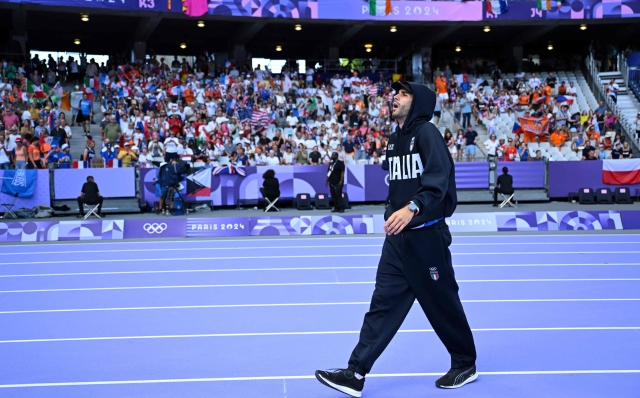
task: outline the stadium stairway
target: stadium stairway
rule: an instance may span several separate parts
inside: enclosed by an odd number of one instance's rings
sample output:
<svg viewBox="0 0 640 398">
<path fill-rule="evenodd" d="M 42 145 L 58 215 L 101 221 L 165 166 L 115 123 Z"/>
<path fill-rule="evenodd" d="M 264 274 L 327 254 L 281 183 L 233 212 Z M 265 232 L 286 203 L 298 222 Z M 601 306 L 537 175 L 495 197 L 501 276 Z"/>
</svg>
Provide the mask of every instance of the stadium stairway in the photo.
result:
<svg viewBox="0 0 640 398">
<path fill-rule="evenodd" d="M 604 89 L 611 79 L 614 79 L 619 88 L 617 99 L 615 106 L 614 112 L 620 119 L 620 123 L 624 126 L 626 131 L 630 134 L 636 129 L 631 127 L 631 124 L 640 110 L 640 106 L 638 100 L 626 84 L 621 72 L 601 72 L 597 74 L 596 81 L 599 86 L 603 88 L 603 94 L 607 95 L 604 91 Z M 636 142 L 636 137 L 628 137 L 632 138 L 632 142 Z"/>
</svg>

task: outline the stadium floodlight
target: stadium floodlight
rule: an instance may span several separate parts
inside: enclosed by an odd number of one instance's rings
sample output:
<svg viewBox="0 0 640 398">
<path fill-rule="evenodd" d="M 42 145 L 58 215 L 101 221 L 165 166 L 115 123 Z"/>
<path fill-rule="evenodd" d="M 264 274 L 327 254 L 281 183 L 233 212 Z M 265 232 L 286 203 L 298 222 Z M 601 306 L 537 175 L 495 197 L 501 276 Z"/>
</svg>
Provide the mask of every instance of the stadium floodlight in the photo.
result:
<svg viewBox="0 0 640 398">
<path fill-rule="evenodd" d="M 548 51 L 549 49 L 550 51 L 554 49 L 553 44 L 551 43 L 549 43 L 547 47 Z"/>
<path fill-rule="evenodd" d="M 201 28 L 205 27 L 205 21 L 201 20 L 200 19 L 197 23 L 197 27 Z"/>
<path fill-rule="evenodd" d="M 187 48 L 187 44 L 185 43 L 181 43 L 180 46 L 181 49 L 185 49 Z"/>
<path fill-rule="evenodd" d="M 461 52 L 461 45 L 460 47 L 459 45 L 455 47 L 455 51 L 457 52 Z"/>
<path fill-rule="evenodd" d="M 278 45 L 279 46 L 276 46 L 275 50 L 278 52 L 282 51 L 282 46 Z"/>
<path fill-rule="evenodd" d="M 397 27 L 395 26 L 391 26 L 390 28 L 390 32 L 393 33 L 397 32 Z"/>
<path fill-rule="evenodd" d="M 297 31 L 301 31 L 302 29 L 302 25 L 300 24 L 296 24 L 295 26 L 295 30 Z"/>
<path fill-rule="evenodd" d="M 81 14 L 81 21 L 84 22 L 88 22 L 89 20 L 89 14 Z"/>
<path fill-rule="evenodd" d="M 580 30 L 585 31 L 583 30 L 587 30 L 587 25 L 585 24 L 581 24 L 580 26 Z"/>
<path fill-rule="evenodd" d="M 77 38 L 75 40 L 74 38 L 74 43 L 75 45 L 79 45 L 81 44 L 81 40 Z"/>
<path fill-rule="evenodd" d="M 489 33 L 491 30 L 490 26 L 485 26 L 483 30 L 485 33 Z"/>
<path fill-rule="evenodd" d="M 373 45 L 371 44 L 365 44 L 364 47 L 365 47 L 365 51 L 367 52 L 371 52 L 372 50 Z"/>
</svg>

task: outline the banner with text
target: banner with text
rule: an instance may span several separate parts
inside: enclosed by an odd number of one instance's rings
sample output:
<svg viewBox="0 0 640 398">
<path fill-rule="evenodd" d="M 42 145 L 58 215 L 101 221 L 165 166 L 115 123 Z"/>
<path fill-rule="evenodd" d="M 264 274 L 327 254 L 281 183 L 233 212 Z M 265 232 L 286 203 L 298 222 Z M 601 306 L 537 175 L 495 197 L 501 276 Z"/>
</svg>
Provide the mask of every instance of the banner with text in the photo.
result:
<svg viewBox="0 0 640 398">
<path fill-rule="evenodd" d="M 236 217 L 202 218 L 184 217 L 117 220 L 31 221 L 0 222 L 0 242 L 29 242 L 172 238 L 200 238 L 270 236 L 348 235 L 361 234 L 383 234 L 384 219 L 382 214 L 344 215 L 323 215 Z M 574 210 L 576 211 L 456 213 L 445 221 L 452 233 L 541 232 L 547 231 L 596 230 L 627 230 L 640 229 L 640 210 L 612 210 L 590 211 Z"/>
</svg>

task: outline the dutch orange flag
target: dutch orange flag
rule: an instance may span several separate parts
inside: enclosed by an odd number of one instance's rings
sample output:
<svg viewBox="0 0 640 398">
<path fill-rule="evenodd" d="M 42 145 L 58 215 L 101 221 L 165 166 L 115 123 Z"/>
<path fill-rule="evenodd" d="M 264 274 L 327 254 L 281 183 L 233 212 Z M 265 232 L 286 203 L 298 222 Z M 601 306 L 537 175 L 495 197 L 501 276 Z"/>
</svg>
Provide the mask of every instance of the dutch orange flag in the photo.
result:
<svg viewBox="0 0 640 398">
<path fill-rule="evenodd" d="M 602 180 L 604 184 L 615 185 L 631 185 L 640 183 L 640 159 L 605 159 L 603 162 L 603 169 Z"/>
</svg>

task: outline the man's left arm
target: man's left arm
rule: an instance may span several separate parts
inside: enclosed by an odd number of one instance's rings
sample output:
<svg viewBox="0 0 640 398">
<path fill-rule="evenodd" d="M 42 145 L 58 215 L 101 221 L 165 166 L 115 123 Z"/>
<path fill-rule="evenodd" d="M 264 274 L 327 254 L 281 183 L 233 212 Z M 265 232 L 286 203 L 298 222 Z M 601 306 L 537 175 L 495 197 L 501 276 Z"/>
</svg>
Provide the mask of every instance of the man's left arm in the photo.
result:
<svg viewBox="0 0 640 398">
<path fill-rule="evenodd" d="M 420 155 L 424 163 L 424 169 L 421 177 L 421 186 L 411 200 L 419 207 L 418 214 L 430 213 L 437 208 L 444 197 L 448 189 L 449 177 L 452 166 L 450 160 L 450 156 L 444 143 L 440 135 L 424 131 L 419 137 L 419 149 Z"/>
</svg>

